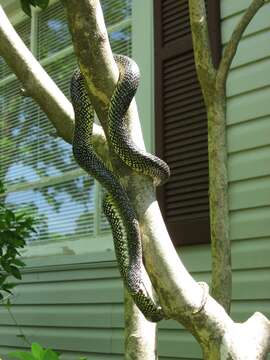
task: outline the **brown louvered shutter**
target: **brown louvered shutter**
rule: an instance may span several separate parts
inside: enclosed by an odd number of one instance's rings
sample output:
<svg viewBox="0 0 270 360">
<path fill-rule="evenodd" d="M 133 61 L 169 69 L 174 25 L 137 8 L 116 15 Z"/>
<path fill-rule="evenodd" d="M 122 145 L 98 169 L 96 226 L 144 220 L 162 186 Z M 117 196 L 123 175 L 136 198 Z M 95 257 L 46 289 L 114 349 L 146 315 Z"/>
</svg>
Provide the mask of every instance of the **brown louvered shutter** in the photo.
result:
<svg viewBox="0 0 270 360">
<path fill-rule="evenodd" d="M 158 190 L 158 199 L 170 234 L 175 244 L 190 244 L 210 242 L 208 187 L 208 163 L 206 110 L 197 77 L 194 62 L 189 17 L 188 0 L 155 0 L 154 4 L 155 34 L 155 81 L 156 149 L 157 155 L 166 161 L 171 169 L 171 177 L 168 183 Z M 215 64 L 219 62 L 220 46 L 219 19 L 219 0 L 208 0 L 207 5 L 209 27 L 213 56 Z"/>
</svg>

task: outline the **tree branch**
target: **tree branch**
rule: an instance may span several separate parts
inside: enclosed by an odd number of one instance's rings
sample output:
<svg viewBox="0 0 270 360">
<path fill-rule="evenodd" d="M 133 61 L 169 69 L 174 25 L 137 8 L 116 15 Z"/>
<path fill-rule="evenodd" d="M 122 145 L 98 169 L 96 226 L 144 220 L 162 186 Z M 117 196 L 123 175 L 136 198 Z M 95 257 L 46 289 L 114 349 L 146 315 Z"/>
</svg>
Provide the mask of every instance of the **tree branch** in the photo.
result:
<svg viewBox="0 0 270 360">
<path fill-rule="evenodd" d="M 205 0 L 189 0 L 189 6 L 190 20 L 194 53 L 196 69 L 201 86 L 204 97 L 206 103 L 211 101 L 212 98 L 213 86 L 215 80 L 216 72 L 213 63 L 210 43 L 209 38 L 208 28 L 205 5 Z"/>
<path fill-rule="evenodd" d="M 244 32 L 252 19 L 256 14 L 261 7 L 268 1 L 265 0 L 253 0 L 250 5 L 246 10 L 239 23 L 238 23 L 231 36 L 230 39 L 224 49 L 223 55 L 221 60 L 217 74 L 216 81 L 216 88 L 220 93 L 225 93 L 226 82 L 230 66 L 236 53 L 240 40 Z"/>
<path fill-rule="evenodd" d="M 213 64 L 208 29 L 205 6 L 205 0 L 189 0 L 189 9 L 195 61 L 197 73 L 202 90 L 207 112 L 208 136 L 209 187 L 209 201 L 211 233 L 212 269 L 212 277 L 211 292 L 215 299 L 229 312 L 231 299 L 231 252 L 229 234 L 229 220 L 228 209 L 227 168 L 226 125 L 225 114 L 226 108 L 224 94 L 217 93 L 215 85 L 217 71 L 215 69 Z"/>
<path fill-rule="evenodd" d="M 72 105 L 35 58 L 23 42 L 14 29 L 1 6 L 0 7 L 0 54 L 21 82 L 28 96 L 32 97 L 45 113 L 56 129 L 57 135 L 61 137 L 68 143 L 72 143 L 74 120 L 74 113 Z M 102 128 L 95 124 L 93 140 L 98 152 L 102 158 L 106 159 L 108 152 L 106 141 Z"/>
<path fill-rule="evenodd" d="M 155 323 L 150 322 L 146 321 L 143 315 L 134 303 L 131 297 L 125 289 L 125 333 L 125 360 L 133 360 L 137 359 L 150 360 L 158 360 L 157 351 L 157 340 L 156 336 L 157 328 Z"/>
</svg>

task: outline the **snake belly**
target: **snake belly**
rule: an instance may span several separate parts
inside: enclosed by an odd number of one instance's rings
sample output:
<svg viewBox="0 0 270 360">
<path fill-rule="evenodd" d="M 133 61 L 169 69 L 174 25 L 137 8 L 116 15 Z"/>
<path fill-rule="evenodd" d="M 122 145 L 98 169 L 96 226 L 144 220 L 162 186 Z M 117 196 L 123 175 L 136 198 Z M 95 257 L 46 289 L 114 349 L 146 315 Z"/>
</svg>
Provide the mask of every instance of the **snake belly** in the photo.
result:
<svg viewBox="0 0 270 360">
<path fill-rule="evenodd" d="M 75 116 L 75 122 L 73 140 L 73 153 L 76 161 L 81 167 L 98 181 L 108 192 L 103 201 L 103 208 L 112 229 L 114 244 L 119 270 L 128 291 L 132 297 L 135 303 L 148 320 L 154 322 L 160 321 L 164 316 L 161 307 L 157 306 L 147 293 L 142 280 L 142 253 L 141 238 L 139 224 L 126 192 L 115 175 L 111 172 L 97 155 L 94 150 L 92 142 L 92 133 L 94 118 L 94 111 L 88 96 L 84 83 L 83 77 L 79 69 L 75 69 L 71 81 L 71 100 L 74 108 Z"/>
</svg>

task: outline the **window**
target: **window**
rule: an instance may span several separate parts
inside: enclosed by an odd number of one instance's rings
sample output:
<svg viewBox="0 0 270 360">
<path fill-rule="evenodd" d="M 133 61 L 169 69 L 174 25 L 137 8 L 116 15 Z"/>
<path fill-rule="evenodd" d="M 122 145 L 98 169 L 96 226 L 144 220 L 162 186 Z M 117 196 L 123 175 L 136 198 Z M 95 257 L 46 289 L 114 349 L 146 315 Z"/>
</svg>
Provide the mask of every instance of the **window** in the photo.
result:
<svg viewBox="0 0 270 360">
<path fill-rule="evenodd" d="M 32 238 L 26 250 L 26 255 L 48 254 L 51 245 L 52 253 L 57 252 L 57 247 L 62 248 L 63 242 L 68 243 L 72 247 L 78 247 L 80 243 L 85 252 L 85 241 L 91 237 L 110 236 L 108 223 L 101 211 L 101 191 L 100 186 L 80 169 L 74 161 L 71 146 L 60 139 L 54 136 L 54 128 L 40 109 L 31 99 L 20 95 L 21 85 L 14 75 L 10 73 L 4 61 L 0 58 L 0 107 L 1 119 L 0 125 L 1 179 L 5 182 L 7 189 L 5 196 L 8 204 L 15 208 L 25 209 L 39 220 L 36 233 Z M 47 10 L 40 12 L 34 11 L 32 19 L 24 18 L 16 23 L 15 28 L 28 46 L 60 88 L 69 98 L 69 86 L 71 75 L 76 65 L 73 49 L 63 10 L 59 2 L 53 2 Z M 131 55 L 132 46 L 131 39 L 131 12 L 132 4 L 131 0 L 121 0 L 115 1 L 103 0 L 102 5 L 113 51 L 122 54 Z"/>
<path fill-rule="evenodd" d="M 210 242 L 209 219 L 207 127 L 206 111 L 201 91 L 197 77 L 193 55 L 192 42 L 189 19 L 188 0 L 156 0 L 155 5 L 155 18 L 156 90 L 155 108 L 156 116 L 156 146 L 157 154 L 167 162 L 171 169 L 171 179 L 158 192 L 158 197 L 169 232 L 175 244 L 188 244 Z M 207 0 L 208 21 L 214 62 L 218 64 L 220 49 L 219 18 L 219 1 L 213 0 Z"/>
</svg>

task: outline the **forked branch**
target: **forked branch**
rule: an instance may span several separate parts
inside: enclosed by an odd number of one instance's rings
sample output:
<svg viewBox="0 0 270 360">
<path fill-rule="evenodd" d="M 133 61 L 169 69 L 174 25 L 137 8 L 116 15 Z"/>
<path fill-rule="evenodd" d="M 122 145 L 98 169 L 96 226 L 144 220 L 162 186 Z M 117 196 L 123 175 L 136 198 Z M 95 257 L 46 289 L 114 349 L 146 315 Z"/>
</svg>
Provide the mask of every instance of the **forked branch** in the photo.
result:
<svg viewBox="0 0 270 360">
<path fill-rule="evenodd" d="M 216 84 L 216 88 L 220 93 L 224 93 L 229 70 L 232 62 L 237 50 L 239 43 L 244 32 L 251 21 L 258 11 L 267 1 L 265 0 L 253 0 L 249 6 L 244 13 L 241 19 L 237 25 L 232 33 L 230 38 L 224 49 L 223 55 L 221 60 L 217 74 Z"/>
<path fill-rule="evenodd" d="M 208 103 L 211 102 L 214 82 L 215 82 L 216 71 L 214 67 L 212 58 L 208 29 L 207 18 L 205 4 L 205 0 L 189 0 L 189 6 L 190 20 L 192 32 L 193 47 L 194 51 L 196 69 L 201 86 L 205 101 Z"/>
</svg>

